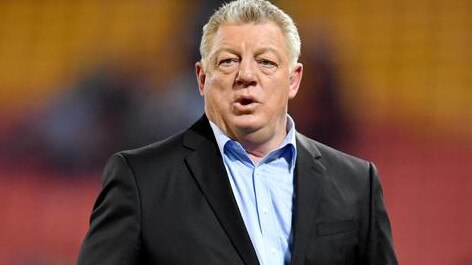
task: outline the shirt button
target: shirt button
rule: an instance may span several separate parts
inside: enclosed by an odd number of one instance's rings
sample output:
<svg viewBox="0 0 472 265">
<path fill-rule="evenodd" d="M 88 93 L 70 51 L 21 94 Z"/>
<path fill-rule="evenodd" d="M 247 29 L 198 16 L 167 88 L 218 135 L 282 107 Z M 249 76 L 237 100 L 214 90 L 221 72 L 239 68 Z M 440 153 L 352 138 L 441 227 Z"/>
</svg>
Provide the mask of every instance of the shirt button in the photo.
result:
<svg viewBox="0 0 472 265">
<path fill-rule="evenodd" d="M 268 214 L 269 210 L 267 207 L 263 207 L 262 210 L 264 214 Z"/>
</svg>

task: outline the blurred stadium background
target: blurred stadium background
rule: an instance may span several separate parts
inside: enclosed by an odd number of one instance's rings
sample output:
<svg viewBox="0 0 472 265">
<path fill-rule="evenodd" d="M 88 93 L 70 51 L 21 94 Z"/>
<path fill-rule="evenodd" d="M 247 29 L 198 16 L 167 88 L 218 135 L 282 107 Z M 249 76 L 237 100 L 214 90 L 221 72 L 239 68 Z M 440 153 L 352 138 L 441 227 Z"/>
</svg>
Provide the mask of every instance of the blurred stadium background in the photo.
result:
<svg viewBox="0 0 472 265">
<path fill-rule="evenodd" d="M 0 265 L 74 265 L 80 244 L 88 227 L 88 218 L 100 185 L 101 172 L 107 158 L 114 152 L 158 140 L 185 128 L 202 114 L 202 106 L 193 73 L 193 66 L 198 57 L 200 27 L 221 1 L 122 1 L 2 0 L 0 8 Z M 298 23 L 303 43 L 301 60 L 305 66 L 304 82 L 299 97 L 292 102 L 291 110 L 300 131 L 328 144 L 375 162 L 380 169 L 386 201 L 391 217 L 396 246 L 401 265 L 472 265 L 472 67 L 472 2 L 467 0 L 366 1 L 354 0 L 278 1 Z"/>
</svg>

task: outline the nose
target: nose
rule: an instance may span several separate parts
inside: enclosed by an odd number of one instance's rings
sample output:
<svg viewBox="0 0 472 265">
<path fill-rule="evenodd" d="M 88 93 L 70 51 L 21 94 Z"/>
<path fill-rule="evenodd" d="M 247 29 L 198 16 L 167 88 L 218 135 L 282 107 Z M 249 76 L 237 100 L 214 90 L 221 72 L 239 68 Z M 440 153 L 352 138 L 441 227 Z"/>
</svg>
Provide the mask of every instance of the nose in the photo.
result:
<svg viewBox="0 0 472 265">
<path fill-rule="evenodd" d="M 239 86 L 247 87 L 248 86 L 255 85 L 256 83 L 256 70 L 253 62 L 249 60 L 242 60 L 236 77 L 236 84 Z"/>
</svg>

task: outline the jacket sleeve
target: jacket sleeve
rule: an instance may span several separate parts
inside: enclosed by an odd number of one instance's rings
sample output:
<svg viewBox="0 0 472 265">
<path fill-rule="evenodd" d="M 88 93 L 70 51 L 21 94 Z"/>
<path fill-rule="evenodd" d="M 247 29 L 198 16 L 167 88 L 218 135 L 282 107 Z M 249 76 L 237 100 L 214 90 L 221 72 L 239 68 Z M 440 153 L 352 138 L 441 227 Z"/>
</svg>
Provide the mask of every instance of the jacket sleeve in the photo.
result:
<svg viewBox="0 0 472 265">
<path fill-rule="evenodd" d="M 94 265 L 98 264 L 102 265 L 135 264 L 139 263 L 139 254 L 141 246 L 141 224 L 139 194 L 133 173 L 130 168 L 125 158 L 119 154 L 115 154 L 108 162 L 104 171 L 102 189 L 94 205 L 90 220 L 90 227 L 82 246 L 78 258 L 77 265 Z"/>
<path fill-rule="evenodd" d="M 393 242 L 389 218 L 384 204 L 383 193 L 378 174 L 374 164 L 370 163 L 370 204 L 370 222 L 369 237 L 367 249 L 368 265 L 397 265 L 398 263 L 395 252 Z"/>
</svg>

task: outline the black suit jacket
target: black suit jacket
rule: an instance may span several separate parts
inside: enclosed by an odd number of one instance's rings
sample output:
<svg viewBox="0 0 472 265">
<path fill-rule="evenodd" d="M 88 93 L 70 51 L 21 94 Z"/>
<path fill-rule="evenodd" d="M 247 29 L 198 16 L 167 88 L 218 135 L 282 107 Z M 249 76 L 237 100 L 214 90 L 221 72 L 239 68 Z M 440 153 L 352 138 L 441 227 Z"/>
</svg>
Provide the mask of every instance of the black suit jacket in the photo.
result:
<svg viewBox="0 0 472 265">
<path fill-rule="evenodd" d="M 188 265 L 192 264 L 211 265 L 255 265 L 259 263 L 234 197 L 215 138 L 207 120 L 204 116 L 188 130 L 171 138 L 140 149 L 118 153 L 109 160 L 103 176 L 103 188 L 94 206 L 90 222 L 90 229 L 83 243 L 78 260 L 78 265 L 115 265 L 124 264 Z M 295 197 L 293 220 L 292 265 L 366 264 L 397 264 L 392 242 L 389 221 L 382 197 L 382 192 L 376 170 L 372 164 L 347 155 L 309 139 L 297 133 L 297 157 L 295 179 Z"/>
</svg>

